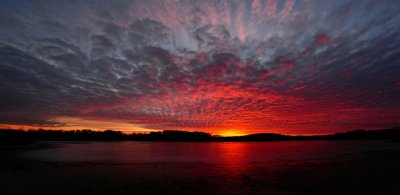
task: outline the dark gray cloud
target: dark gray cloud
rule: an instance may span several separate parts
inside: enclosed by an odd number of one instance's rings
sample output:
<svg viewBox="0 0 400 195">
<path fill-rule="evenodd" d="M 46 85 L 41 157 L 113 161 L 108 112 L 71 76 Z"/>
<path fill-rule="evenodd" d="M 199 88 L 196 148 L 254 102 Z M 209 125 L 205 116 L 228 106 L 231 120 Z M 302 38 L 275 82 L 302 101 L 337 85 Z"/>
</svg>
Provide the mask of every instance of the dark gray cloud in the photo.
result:
<svg viewBox="0 0 400 195">
<path fill-rule="evenodd" d="M 257 131 L 286 129 L 290 133 L 303 129 L 334 130 L 391 126 L 399 124 L 400 81 L 397 76 L 400 72 L 400 16 L 396 8 L 400 6 L 397 1 L 365 1 L 359 2 L 337 1 L 326 2 L 314 1 L 286 1 L 278 3 L 262 1 L 212 1 L 208 2 L 164 1 L 89 1 L 47 2 L 5 1 L 0 4 L 0 92 L 2 96 L 0 103 L 1 124 L 18 124 L 52 126 L 64 125 L 57 118 L 68 117 L 106 121 L 121 121 L 149 128 L 161 129 L 166 128 L 190 129 L 203 128 L 207 130 L 238 128 Z"/>
</svg>

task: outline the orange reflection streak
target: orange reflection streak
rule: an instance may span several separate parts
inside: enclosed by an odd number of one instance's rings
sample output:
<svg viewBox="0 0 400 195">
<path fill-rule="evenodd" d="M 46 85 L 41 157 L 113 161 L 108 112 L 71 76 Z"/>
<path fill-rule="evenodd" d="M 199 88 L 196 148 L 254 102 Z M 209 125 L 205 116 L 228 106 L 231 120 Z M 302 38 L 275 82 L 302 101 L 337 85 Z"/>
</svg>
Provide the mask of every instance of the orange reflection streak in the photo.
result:
<svg viewBox="0 0 400 195">
<path fill-rule="evenodd" d="M 215 145 L 218 147 L 217 152 L 222 159 L 223 163 L 219 165 L 222 166 L 222 171 L 227 180 L 232 183 L 236 184 L 240 184 L 243 180 L 243 175 L 251 172 L 250 167 L 252 166 L 248 166 L 249 162 L 249 157 L 251 154 L 251 147 L 249 147 L 249 143 L 244 143 L 233 142 L 229 143 L 223 143 Z"/>
<path fill-rule="evenodd" d="M 245 162 L 246 162 L 246 155 L 247 155 L 249 151 L 247 149 L 248 145 L 247 143 L 237 142 L 234 142 L 230 143 L 218 144 L 218 150 L 221 157 L 223 157 L 223 161 L 228 164 L 239 164 Z"/>
</svg>

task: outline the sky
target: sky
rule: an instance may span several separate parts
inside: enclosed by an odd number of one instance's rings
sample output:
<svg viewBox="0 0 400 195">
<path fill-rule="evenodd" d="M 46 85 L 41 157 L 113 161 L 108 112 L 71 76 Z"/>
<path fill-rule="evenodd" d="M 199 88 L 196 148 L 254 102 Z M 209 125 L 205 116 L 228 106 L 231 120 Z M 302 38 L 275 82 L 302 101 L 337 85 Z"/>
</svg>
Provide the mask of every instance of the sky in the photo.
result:
<svg viewBox="0 0 400 195">
<path fill-rule="evenodd" d="M 223 135 L 234 135 L 267 132 L 295 135 L 324 134 L 359 129 L 371 129 L 388 128 L 400 125 L 400 0 L 331 1 L 309 0 L 201 0 L 128 0 L 1 0 L 0 8 L 0 127 L 21 128 L 119 130 L 127 132 L 145 132 L 163 130 L 177 130 L 200 131 Z"/>
</svg>

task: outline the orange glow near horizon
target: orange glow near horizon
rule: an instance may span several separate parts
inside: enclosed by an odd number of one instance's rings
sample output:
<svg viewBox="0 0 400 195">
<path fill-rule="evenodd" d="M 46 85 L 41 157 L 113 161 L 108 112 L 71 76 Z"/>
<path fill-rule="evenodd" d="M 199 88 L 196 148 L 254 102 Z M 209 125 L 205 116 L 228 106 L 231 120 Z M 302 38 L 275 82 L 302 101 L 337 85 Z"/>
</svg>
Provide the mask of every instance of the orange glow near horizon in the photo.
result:
<svg viewBox="0 0 400 195">
<path fill-rule="evenodd" d="M 265 133 L 272 133 L 288 135 L 324 135 L 360 129 L 368 130 L 389 128 L 400 126 L 400 49 L 399 30 L 400 19 L 396 1 L 372 4 L 368 1 L 294 1 L 260 0 L 238 1 L 220 0 L 198 1 L 150 1 L 109 1 L 103 4 L 95 4 L 90 1 L 54 3 L 42 3 L 47 14 L 39 14 L 35 4 L 28 1 L 2 3 L 0 10 L 6 10 L 0 17 L 17 23 L 12 25 L 1 21 L 0 36 L 0 128 L 73 130 L 78 129 L 91 129 L 97 131 L 112 130 L 130 133 L 144 133 L 167 130 L 206 132 L 213 135 L 232 136 Z M 371 5 L 374 9 L 363 10 Z"/>
<path fill-rule="evenodd" d="M 229 130 L 224 130 L 219 133 L 220 136 L 227 137 L 242 136 L 247 134 L 245 132 L 244 134 L 241 130 L 233 129 L 227 129 Z"/>
<path fill-rule="evenodd" d="M 160 131 L 155 129 L 149 129 L 133 124 L 121 122 L 110 122 L 106 121 L 90 120 L 82 119 L 71 117 L 61 117 L 54 120 L 57 122 L 68 124 L 68 126 L 62 126 L 58 127 L 58 126 L 53 127 L 49 126 L 44 126 L 22 125 L 4 124 L 0 124 L 0 128 L 8 128 L 12 129 L 31 130 L 46 129 L 53 130 L 75 130 L 90 129 L 96 131 L 113 130 L 120 131 L 126 133 L 147 133 L 155 131 Z"/>
</svg>

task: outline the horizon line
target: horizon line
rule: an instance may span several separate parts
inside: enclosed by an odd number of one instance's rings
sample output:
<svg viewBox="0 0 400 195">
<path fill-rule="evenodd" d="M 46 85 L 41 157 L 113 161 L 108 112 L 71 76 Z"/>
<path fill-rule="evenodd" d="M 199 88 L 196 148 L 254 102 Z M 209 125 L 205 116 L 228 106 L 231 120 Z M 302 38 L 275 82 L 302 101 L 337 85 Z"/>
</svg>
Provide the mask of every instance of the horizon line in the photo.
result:
<svg viewBox="0 0 400 195">
<path fill-rule="evenodd" d="M 178 130 L 170 129 L 161 130 L 147 131 L 129 131 L 132 133 L 125 133 L 128 131 L 121 130 L 107 129 L 103 130 L 87 129 L 51 129 L 39 128 L 35 129 L 31 128 L 32 129 L 14 128 L 6 128 L 0 127 L 0 130 L 7 130 L 28 131 L 62 131 L 66 132 L 73 131 L 83 131 L 88 130 L 86 131 L 102 132 L 111 131 L 116 132 L 120 132 L 126 135 L 145 134 L 169 132 L 177 132 L 198 133 L 205 133 L 211 135 L 209 136 L 230 137 L 240 137 L 252 135 L 263 134 L 270 134 L 286 136 L 294 136 L 292 137 L 301 136 L 325 136 L 351 132 L 358 131 L 372 131 L 389 130 L 400 129 L 400 126 L 393 126 L 388 128 L 372 129 L 358 129 L 348 130 L 341 132 L 337 132 L 325 134 L 287 134 L 277 133 L 265 132 L 257 133 L 245 134 L 226 136 L 218 134 L 212 134 L 207 132 L 201 131 Z"/>
</svg>

